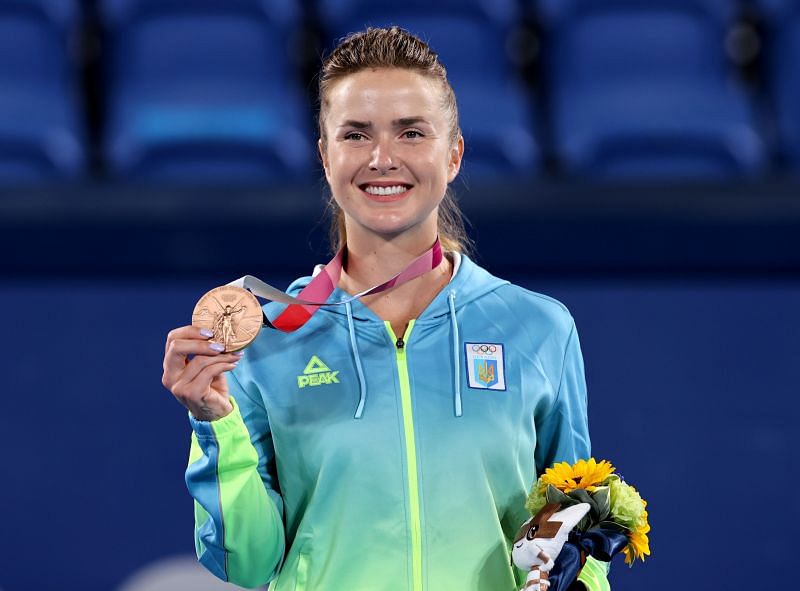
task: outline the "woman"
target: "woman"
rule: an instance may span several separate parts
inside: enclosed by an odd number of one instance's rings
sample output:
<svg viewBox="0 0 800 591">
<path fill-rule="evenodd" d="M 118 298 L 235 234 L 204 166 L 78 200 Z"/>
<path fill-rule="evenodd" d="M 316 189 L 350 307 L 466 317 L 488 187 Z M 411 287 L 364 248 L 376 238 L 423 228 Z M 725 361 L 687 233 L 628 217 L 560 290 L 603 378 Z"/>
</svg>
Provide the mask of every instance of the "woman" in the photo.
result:
<svg viewBox="0 0 800 591">
<path fill-rule="evenodd" d="M 465 238 L 458 210 L 447 188 L 459 172 L 464 149 L 454 95 L 443 68 L 427 45 L 399 28 L 373 29 L 347 37 L 324 62 L 320 80 L 319 151 L 333 200 L 335 246 L 346 246 L 346 263 L 331 301 L 343 299 L 398 274 L 439 239 L 447 255 L 431 271 L 401 285 L 342 306 L 321 308 L 298 332 L 266 331 L 241 355 L 221 353 L 208 333 L 194 327 L 177 328 L 167 337 L 164 384 L 189 409 L 193 435 L 186 481 L 195 500 L 196 548 L 201 562 L 219 577 L 244 586 L 256 586 L 276 578 L 275 590 L 512 590 L 519 582 L 509 562 L 509 544 L 526 515 L 523 502 L 538 473 L 555 461 L 572 461 L 589 455 L 583 364 L 572 318 L 562 304 L 493 277 L 463 254 Z M 604 567 L 590 561 L 583 578 L 595 589 L 606 587 Z M 288 291 L 295 295 L 311 278 L 297 280 Z M 265 309 L 271 319 L 281 307 L 269 303 Z"/>
</svg>

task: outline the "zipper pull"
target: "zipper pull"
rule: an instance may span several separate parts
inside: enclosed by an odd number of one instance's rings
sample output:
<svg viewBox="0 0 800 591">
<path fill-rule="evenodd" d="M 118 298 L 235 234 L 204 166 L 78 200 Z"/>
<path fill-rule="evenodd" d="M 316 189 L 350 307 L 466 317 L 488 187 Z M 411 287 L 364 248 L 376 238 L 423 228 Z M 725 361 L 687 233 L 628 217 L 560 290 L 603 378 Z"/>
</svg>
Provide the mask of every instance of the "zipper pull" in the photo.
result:
<svg viewBox="0 0 800 591">
<path fill-rule="evenodd" d="M 396 342 L 396 348 L 399 349 L 403 349 L 403 348 L 405 344 L 402 338 L 403 337 L 399 337 Z"/>
</svg>

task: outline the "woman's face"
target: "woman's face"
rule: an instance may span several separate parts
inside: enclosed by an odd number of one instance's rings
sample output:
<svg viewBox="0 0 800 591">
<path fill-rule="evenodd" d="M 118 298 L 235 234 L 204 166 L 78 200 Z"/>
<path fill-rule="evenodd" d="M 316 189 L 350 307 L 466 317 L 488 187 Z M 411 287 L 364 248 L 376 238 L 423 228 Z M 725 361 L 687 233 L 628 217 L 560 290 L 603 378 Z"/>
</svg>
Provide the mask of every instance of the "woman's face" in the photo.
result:
<svg viewBox="0 0 800 591">
<path fill-rule="evenodd" d="M 410 70 L 392 68 L 361 71 L 341 79 L 330 88 L 327 114 L 324 123 L 328 144 L 318 143 L 327 180 L 335 199 L 345 214 L 348 232 L 363 231 L 389 237 L 430 225 L 435 233 L 438 219 L 438 206 L 444 196 L 447 186 L 457 175 L 463 153 L 463 141 L 460 137 L 455 147 L 450 144 L 448 113 L 442 105 L 442 90 L 438 82 Z"/>
</svg>

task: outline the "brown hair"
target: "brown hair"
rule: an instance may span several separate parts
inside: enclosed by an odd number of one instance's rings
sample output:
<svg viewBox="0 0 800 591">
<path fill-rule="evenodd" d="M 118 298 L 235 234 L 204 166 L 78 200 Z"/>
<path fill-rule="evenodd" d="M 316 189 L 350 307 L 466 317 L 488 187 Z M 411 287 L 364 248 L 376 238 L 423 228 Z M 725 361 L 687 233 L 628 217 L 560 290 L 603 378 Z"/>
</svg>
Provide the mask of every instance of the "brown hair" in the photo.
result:
<svg viewBox="0 0 800 591">
<path fill-rule="evenodd" d="M 454 146 L 461 135 L 455 94 L 447 78 L 444 66 L 439 62 L 437 54 L 424 42 L 404 29 L 395 26 L 390 28 L 371 28 L 346 36 L 323 62 L 319 77 L 319 106 L 318 124 L 323 150 L 328 145 L 324 123 L 329 106 L 329 92 L 334 83 L 350 75 L 367 69 L 380 68 L 398 68 L 412 70 L 440 82 L 443 90 L 442 108 L 447 111 L 450 126 L 449 135 L 450 145 Z M 463 215 L 449 186 L 438 209 L 438 231 L 443 248 L 464 253 L 469 252 L 472 243 L 466 233 Z M 334 252 L 347 243 L 344 215 L 331 194 L 328 206 L 333 214 L 329 235 Z"/>
</svg>

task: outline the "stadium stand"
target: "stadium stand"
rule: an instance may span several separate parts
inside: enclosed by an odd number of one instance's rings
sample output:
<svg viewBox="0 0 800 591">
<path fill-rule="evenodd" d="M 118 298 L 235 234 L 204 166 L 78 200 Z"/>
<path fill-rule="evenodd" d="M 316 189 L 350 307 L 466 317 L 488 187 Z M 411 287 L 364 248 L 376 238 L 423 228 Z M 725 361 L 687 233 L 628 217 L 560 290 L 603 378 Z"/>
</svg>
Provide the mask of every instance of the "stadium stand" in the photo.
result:
<svg viewBox="0 0 800 591">
<path fill-rule="evenodd" d="M 736 4 L 727 0 L 532 0 L 541 21 L 544 35 L 542 51 L 544 84 L 555 152 L 563 171 L 569 175 L 603 179 L 647 178 L 681 180 L 724 179 L 758 176 L 766 171 L 769 157 L 747 91 L 736 77 L 724 51 L 725 33 L 736 15 Z"/>
<path fill-rule="evenodd" d="M 765 46 L 763 50 L 763 73 L 766 86 L 765 91 L 770 101 L 774 118 L 773 129 L 777 140 L 779 155 L 787 167 L 794 173 L 800 172 L 800 73 L 797 69 L 797 64 L 800 59 L 800 4 L 787 0 L 752 0 L 752 4 L 757 10 L 764 24 L 765 34 Z"/>
<path fill-rule="evenodd" d="M 314 92 L 303 59 L 318 65 L 317 48 L 331 48 L 335 40 L 367 25 L 398 24 L 423 36 L 440 54 L 456 90 L 467 148 L 461 179 L 478 184 L 546 179 L 551 155 L 567 177 L 578 179 L 697 180 L 760 178 L 785 166 L 792 174 L 800 170 L 800 78 L 795 71 L 800 5 L 790 0 L 505 0 L 496 2 L 444 0 L 436 4 L 415 0 L 402 3 L 356 0 L 232 0 L 222 3 L 211 0 L 7 0 L 0 9 L 0 182 L 91 180 L 87 155 L 98 153 L 112 180 L 255 182 L 290 185 L 318 179 L 309 91 Z M 763 51 L 747 86 L 731 63 L 731 32 L 743 6 L 764 20 Z M 538 52 L 541 67 L 535 89 L 519 66 L 520 53 Z M 100 33 L 100 69 L 86 68 L 86 49 Z M 520 36 L 533 17 L 542 37 Z M 317 36 L 307 35 L 309 18 L 318 24 Z"/>
<path fill-rule="evenodd" d="M 0 148 L 0 182 L 10 184 L 73 179 L 81 177 L 86 169 L 86 138 L 76 70 L 72 62 L 80 19 L 80 7 L 75 0 L 5 0 L 0 5 Z"/>
<path fill-rule="evenodd" d="M 313 169 L 309 107 L 291 57 L 292 36 L 301 21 L 300 5 L 293 0 L 263 2 L 250 0 L 100 0 L 101 16 L 108 40 L 105 137 L 102 150 L 108 170 L 117 178 L 190 181 L 287 182 L 310 178 Z"/>
</svg>

